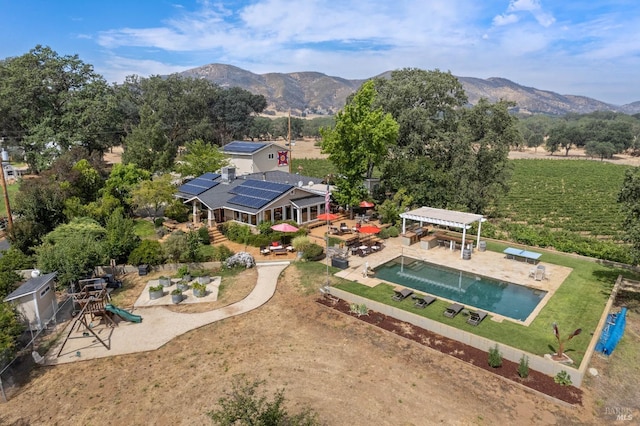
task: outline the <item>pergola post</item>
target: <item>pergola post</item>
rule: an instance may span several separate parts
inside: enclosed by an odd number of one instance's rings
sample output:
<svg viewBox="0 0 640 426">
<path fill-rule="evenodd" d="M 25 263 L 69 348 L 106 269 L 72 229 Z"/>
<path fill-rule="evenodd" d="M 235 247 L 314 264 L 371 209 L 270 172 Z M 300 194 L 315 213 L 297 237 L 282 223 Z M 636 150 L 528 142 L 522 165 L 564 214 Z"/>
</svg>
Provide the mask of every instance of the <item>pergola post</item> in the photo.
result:
<svg viewBox="0 0 640 426">
<path fill-rule="evenodd" d="M 466 232 L 466 226 L 463 226 L 462 239 L 461 254 L 460 258 L 463 259 L 464 257 L 465 242 Z"/>
</svg>

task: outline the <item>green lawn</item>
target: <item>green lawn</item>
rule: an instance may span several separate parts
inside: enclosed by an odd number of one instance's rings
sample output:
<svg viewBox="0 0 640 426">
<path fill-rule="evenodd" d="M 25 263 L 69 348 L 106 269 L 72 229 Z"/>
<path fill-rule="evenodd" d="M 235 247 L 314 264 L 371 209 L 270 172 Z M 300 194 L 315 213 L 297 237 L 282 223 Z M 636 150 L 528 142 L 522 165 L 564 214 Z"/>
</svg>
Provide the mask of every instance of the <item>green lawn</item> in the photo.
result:
<svg viewBox="0 0 640 426">
<path fill-rule="evenodd" d="M 157 238 L 154 226 L 152 222 L 148 220 L 140 219 L 136 219 L 135 222 L 134 231 L 140 238 L 145 239 L 152 239 Z"/>
<path fill-rule="evenodd" d="M 577 328 L 582 328 L 584 332 L 565 345 L 565 352 L 579 365 L 582 361 L 612 288 L 619 274 L 634 277 L 628 270 L 610 267 L 560 254 L 550 254 L 544 253 L 541 261 L 573 268 L 573 271 L 534 320 L 528 327 L 506 320 L 501 323 L 492 322 L 488 317 L 477 327 L 466 324 L 466 317 L 459 315 L 452 319 L 446 318 L 442 314 L 449 302 L 438 300 L 426 309 L 414 308 L 411 298 L 399 303 L 392 300 L 394 286 L 382 283 L 372 288 L 353 282 L 342 280 L 334 285 L 338 288 L 379 302 L 393 305 L 414 313 L 507 345 L 541 356 L 556 348 L 556 344 L 551 325 L 557 323 L 563 337 Z M 508 245 L 489 242 L 488 249 L 500 252 Z"/>
<path fill-rule="evenodd" d="M 13 205 L 15 198 L 15 196 L 19 189 L 19 183 L 15 183 L 7 185 L 7 193 L 8 191 L 10 205 Z M 6 217 L 7 215 L 6 207 L 4 199 L 4 195 L 0 195 L 0 217 Z"/>
</svg>

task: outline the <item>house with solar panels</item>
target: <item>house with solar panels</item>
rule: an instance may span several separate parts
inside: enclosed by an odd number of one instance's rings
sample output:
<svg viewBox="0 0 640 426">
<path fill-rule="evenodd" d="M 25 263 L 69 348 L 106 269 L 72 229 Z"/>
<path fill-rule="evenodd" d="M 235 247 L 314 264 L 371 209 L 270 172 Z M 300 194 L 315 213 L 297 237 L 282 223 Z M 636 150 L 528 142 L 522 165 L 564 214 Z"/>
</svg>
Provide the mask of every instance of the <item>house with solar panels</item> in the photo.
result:
<svg viewBox="0 0 640 426">
<path fill-rule="evenodd" d="M 223 153 L 228 157 L 230 164 L 234 166 L 237 175 L 241 175 L 278 170 L 290 171 L 290 153 L 289 149 L 283 147 L 273 142 L 232 141 L 222 147 Z"/>
<path fill-rule="evenodd" d="M 318 215 L 325 212 L 325 203 L 326 185 L 322 183 L 321 179 L 293 174 L 279 170 L 264 171 L 237 175 L 235 167 L 224 167 L 220 173 L 206 173 L 181 185 L 175 197 L 192 206 L 194 222 L 200 217 L 206 217 L 206 226 L 211 227 L 223 222 L 234 221 L 254 226 L 264 221 L 292 220 L 301 225 L 315 221 Z"/>
</svg>

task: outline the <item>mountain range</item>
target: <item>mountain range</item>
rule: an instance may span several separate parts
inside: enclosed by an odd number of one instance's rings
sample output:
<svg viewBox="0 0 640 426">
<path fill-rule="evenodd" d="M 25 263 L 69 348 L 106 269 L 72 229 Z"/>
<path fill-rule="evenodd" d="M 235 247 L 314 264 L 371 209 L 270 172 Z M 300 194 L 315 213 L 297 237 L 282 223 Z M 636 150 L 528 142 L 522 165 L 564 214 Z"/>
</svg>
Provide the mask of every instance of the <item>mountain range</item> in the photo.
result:
<svg viewBox="0 0 640 426">
<path fill-rule="evenodd" d="M 314 114 L 333 114 L 344 107 L 347 97 L 358 89 L 365 79 L 353 80 L 328 75 L 318 72 L 272 73 L 258 74 L 230 65 L 219 64 L 210 64 L 184 71 L 180 74 L 190 77 L 207 79 L 223 87 L 239 87 L 252 93 L 264 95 L 268 102 L 267 113 L 273 114 L 291 111 L 291 115 Z M 494 77 L 486 79 L 470 77 L 457 77 L 464 87 L 470 104 L 474 105 L 481 97 L 493 102 L 503 99 L 516 102 L 515 112 L 530 114 L 563 115 L 567 113 L 589 113 L 595 111 L 612 111 L 630 114 L 640 113 L 640 101 L 624 105 L 614 105 L 584 96 L 562 95 L 554 92 L 521 85 L 507 79 Z M 378 75 L 372 77 L 390 77 L 391 71 Z"/>
</svg>

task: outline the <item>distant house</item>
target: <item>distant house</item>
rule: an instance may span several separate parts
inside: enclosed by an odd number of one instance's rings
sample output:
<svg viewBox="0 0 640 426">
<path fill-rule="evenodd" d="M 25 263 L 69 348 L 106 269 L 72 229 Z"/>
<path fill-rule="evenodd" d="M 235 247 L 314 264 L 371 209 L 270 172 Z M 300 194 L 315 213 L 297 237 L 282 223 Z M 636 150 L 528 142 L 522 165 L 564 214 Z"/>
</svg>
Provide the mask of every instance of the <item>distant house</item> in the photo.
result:
<svg viewBox="0 0 640 426">
<path fill-rule="evenodd" d="M 286 148 L 279 145 L 273 142 L 262 142 L 232 141 L 222 147 L 223 153 L 227 155 L 231 164 L 235 169 L 237 175 L 241 175 L 278 170 L 289 171 L 290 151 Z"/>
<path fill-rule="evenodd" d="M 292 220 L 301 225 L 315 221 L 318 215 L 325 212 L 325 200 L 326 188 L 321 179 L 293 174 L 282 171 L 267 171 L 237 176 L 234 167 L 224 167 L 221 173 L 206 173 L 180 186 L 175 196 L 192 206 L 194 223 L 200 215 L 200 211 L 206 212 L 207 226 L 211 227 L 215 223 L 234 221 L 254 226 L 264 221 Z"/>
<path fill-rule="evenodd" d="M 22 314 L 25 321 L 31 330 L 40 330 L 44 328 L 55 315 L 58 308 L 55 290 L 55 282 L 56 272 L 43 275 L 39 275 L 31 278 L 10 294 L 3 301 L 10 302 L 15 305 L 18 311 Z"/>
<path fill-rule="evenodd" d="M 24 169 L 21 169 L 17 168 L 10 164 L 2 162 L 4 163 L 2 164 L 6 182 L 13 182 L 22 176 Z"/>
</svg>

